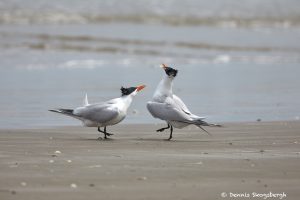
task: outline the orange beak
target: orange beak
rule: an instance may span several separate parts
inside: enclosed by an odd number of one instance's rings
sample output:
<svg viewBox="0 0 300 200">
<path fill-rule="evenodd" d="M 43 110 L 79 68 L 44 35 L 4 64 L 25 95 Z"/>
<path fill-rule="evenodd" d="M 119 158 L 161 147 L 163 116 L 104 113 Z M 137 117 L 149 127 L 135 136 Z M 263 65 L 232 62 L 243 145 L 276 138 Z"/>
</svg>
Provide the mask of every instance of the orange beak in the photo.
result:
<svg viewBox="0 0 300 200">
<path fill-rule="evenodd" d="M 139 85 L 141 86 L 138 86 L 136 90 L 139 91 L 145 88 L 147 86 L 143 85 Z"/>
<path fill-rule="evenodd" d="M 163 64 L 162 64 L 159 66 L 163 68 L 163 69 L 167 68 L 167 65 Z"/>
</svg>

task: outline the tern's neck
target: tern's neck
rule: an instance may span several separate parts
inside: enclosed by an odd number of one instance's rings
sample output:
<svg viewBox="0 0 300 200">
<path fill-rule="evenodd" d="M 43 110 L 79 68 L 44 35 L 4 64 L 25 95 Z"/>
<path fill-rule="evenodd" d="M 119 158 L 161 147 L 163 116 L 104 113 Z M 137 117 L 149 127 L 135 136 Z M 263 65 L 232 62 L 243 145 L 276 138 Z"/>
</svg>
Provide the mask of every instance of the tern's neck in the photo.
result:
<svg viewBox="0 0 300 200">
<path fill-rule="evenodd" d="M 125 111 L 127 111 L 127 110 L 131 104 L 133 99 L 133 96 L 131 95 L 125 95 L 127 96 L 123 96 L 120 98 L 122 101 L 123 106 L 122 104 L 122 106 Z"/>
<path fill-rule="evenodd" d="M 157 96 L 155 97 L 162 96 L 166 96 L 164 97 L 171 96 L 173 94 L 172 89 L 173 82 L 173 78 L 169 78 L 168 76 L 164 76 L 162 80 L 160 82 L 158 86 L 154 95 L 154 97 Z"/>
</svg>

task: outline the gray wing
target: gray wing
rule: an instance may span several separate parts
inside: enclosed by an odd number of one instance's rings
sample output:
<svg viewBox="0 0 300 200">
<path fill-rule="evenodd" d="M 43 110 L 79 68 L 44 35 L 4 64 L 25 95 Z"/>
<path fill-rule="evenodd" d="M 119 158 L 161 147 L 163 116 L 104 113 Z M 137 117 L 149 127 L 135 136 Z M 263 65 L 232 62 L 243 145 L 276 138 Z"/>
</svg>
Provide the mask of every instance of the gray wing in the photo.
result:
<svg viewBox="0 0 300 200">
<path fill-rule="evenodd" d="M 85 119 L 101 123 L 104 123 L 113 119 L 118 116 L 119 113 L 117 108 L 112 107 L 110 104 L 104 103 L 99 103 L 101 104 L 96 104 L 90 105 L 83 107 L 78 108 L 74 110 L 74 114 L 79 117 Z"/>
<path fill-rule="evenodd" d="M 190 114 L 191 114 L 190 110 L 189 110 L 182 100 L 177 96 L 173 94 L 173 99 L 174 101 L 185 113 Z"/>
<path fill-rule="evenodd" d="M 173 100 L 174 102 L 178 107 L 179 108 L 184 112 L 189 115 L 190 115 L 191 118 L 196 119 L 205 119 L 205 117 L 200 117 L 191 113 L 191 112 L 184 103 L 179 97 L 173 94 Z"/>
<path fill-rule="evenodd" d="M 153 117 L 168 121 L 175 121 L 191 123 L 191 118 L 185 113 L 177 108 L 171 104 L 167 103 L 149 102 L 147 104 L 147 108 Z"/>
</svg>

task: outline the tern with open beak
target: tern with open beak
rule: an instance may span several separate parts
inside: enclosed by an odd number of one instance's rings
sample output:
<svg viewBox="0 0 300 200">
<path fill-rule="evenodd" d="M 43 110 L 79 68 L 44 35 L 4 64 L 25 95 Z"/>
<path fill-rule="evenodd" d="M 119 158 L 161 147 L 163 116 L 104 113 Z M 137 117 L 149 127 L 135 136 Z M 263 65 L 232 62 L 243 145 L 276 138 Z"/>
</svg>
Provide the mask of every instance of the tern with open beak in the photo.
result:
<svg viewBox="0 0 300 200">
<path fill-rule="evenodd" d="M 80 107 L 73 109 L 53 109 L 49 111 L 58 113 L 73 117 L 82 121 L 83 125 L 89 127 L 97 127 L 99 132 L 103 133 L 106 140 L 108 138 L 106 137 L 114 134 L 106 132 L 106 126 L 111 126 L 117 124 L 123 120 L 126 116 L 127 110 L 131 104 L 134 96 L 146 86 L 144 85 L 140 85 L 142 86 L 125 88 L 123 86 L 121 89 L 122 96 L 118 98 L 112 99 L 108 101 L 94 104 L 89 104 L 88 101 L 87 96 L 85 96 L 84 105 Z M 103 130 L 99 129 L 104 126 Z M 103 139 L 100 136 L 99 139 Z"/>
<path fill-rule="evenodd" d="M 170 128 L 170 135 L 168 141 L 172 139 L 173 128 L 182 128 L 192 124 L 197 126 L 209 134 L 202 126 L 220 127 L 222 125 L 215 124 L 211 124 L 204 121 L 205 117 L 200 117 L 191 113 L 190 111 L 181 99 L 173 93 L 172 89 L 173 81 L 177 74 L 178 70 L 172 68 L 165 65 L 166 64 L 161 64 L 161 68 L 166 72 L 163 78 L 160 82 L 153 96 L 153 99 L 147 103 L 148 110 L 154 118 L 158 118 L 162 120 L 166 121 L 168 126 L 164 128 L 158 129 L 157 132 L 161 132 L 165 130 Z"/>
</svg>

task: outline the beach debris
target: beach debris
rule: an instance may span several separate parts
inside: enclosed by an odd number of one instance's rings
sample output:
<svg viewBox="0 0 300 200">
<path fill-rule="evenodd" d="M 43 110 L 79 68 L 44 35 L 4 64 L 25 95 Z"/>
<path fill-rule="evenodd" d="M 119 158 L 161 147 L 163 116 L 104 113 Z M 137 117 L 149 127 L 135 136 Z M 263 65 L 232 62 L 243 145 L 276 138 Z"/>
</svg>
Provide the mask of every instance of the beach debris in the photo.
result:
<svg viewBox="0 0 300 200">
<path fill-rule="evenodd" d="M 264 187 L 268 187 L 267 183 L 266 185 L 265 183 Z"/>
<path fill-rule="evenodd" d="M 96 185 L 94 183 L 90 183 L 89 186 L 90 187 L 94 187 Z"/>
<path fill-rule="evenodd" d="M 54 152 L 55 153 L 50 156 L 54 157 L 58 157 L 58 154 L 61 154 L 61 151 L 57 150 Z"/>
<path fill-rule="evenodd" d="M 282 173 L 286 176 L 287 176 L 287 172 L 285 171 Z"/>
<path fill-rule="evenodd" d="M 263 153 L 266 151 L 262 149 L 258 152 Z"/>
<path fill-rule="evenodd" d="M 71 163 L 73 161 L 71 160 L 67 160 L 68 163 Z"/>
<path fill-rule="evenodd" d="M 15 195 L 17 193 L 15 192 L 17 191 L 13 190 L 12 189 L 11 194 Z"/>
<path fill-rule="evenodd" d="M 261 179 L 260 181 L 258 178 L 257 183 L 261 183 Z"/>
<path fill-rule="evenodd" d="M 27 183 L 25 182 L 21 182 L 21 184 L 20 182 L 21 186 L 25 187 L 26 185 L 27 187 Z"/>
<path fill-rule="evenodd" d="M 53 140 L 53 137 L 49 137 L 50 140 Z"/>
<path fill-rule="evenodd" d="M 231 61 L 231 57 L 229 55 L 223 54 L 225 55 L 219 55 L 214 59 L 214 63 L 219 64 L 225 64 L 230 62 Z"/>
<path fill-rule="evenodd" d="M 75 189 L 76 187 L 77 189 L 77 184 L 73 183 L 69 185 L 71 186 L 70 187 Z"/>
<path fill-rule="evenodd" d="M 298 144 L 298 141 L 295 141 L 292 143 L 297 144 Z"/>
<path fill-rule="evenodd" d="M 243 183 L 245 183 L 245 180 L 243 179 L 240 181 Z"/>
<path fill-rule="evenodd" d="M 230 145 L 233 145 L 233 143 L 231 142 L 227 143 Z"/>
<path fill-rule="evenodd" d="M 259 118 L 255 121 L 260 122 L 263 120 Z"/>
<path fill-rule="evenodd" d="M 19 164 L 17 162 L 9 166 L 11 168 L 15 168 L 19 166 Z"/>
<path fill-rule="evenodd" d="M 147 177 L 143 176 L 142 177 L 138 177 L 137 180 L 139 180 L 143 181 L 147 180 Z"/>
<path fill-rule="evenodd" d="M 49 163 L 54 163 L 54 160 L 49 160 Z"/>
<path fill-rule="evenodd" d="M 201 161 L 198 162 L 193 164 L 201 165 L 204 163 Z"/>
<path fill-rule="evenodd" d="M 132 115 L 133 113 L 134 115 L 139 113 L 137 109 L 135 109 L 132 111 Z"/>
<path fill-rule="evenodd" d="M 88 166 L 88 168 L 99 168 L 103 166 L 101 165 L 90 165 L 92 166 Z"/>
</svg>

